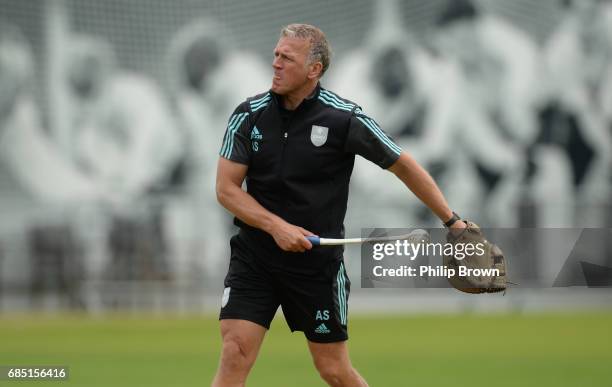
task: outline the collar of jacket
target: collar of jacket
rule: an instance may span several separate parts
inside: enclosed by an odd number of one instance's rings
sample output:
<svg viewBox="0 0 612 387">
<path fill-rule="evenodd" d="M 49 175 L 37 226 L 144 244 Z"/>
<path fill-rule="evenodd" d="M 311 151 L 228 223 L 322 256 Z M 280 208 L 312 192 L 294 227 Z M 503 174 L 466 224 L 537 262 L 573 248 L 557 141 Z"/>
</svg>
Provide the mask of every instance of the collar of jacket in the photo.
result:
<svg viewBox="0 0 612 387">
<path fill-rule="evenodd" d="M 306 107 L 313 105 L 318 99 L 321 88 L 320 82 L 318 82 L 313 92 L 301 102 L 299 106 L 293 111 L 297 111 Z M 282 106 L 282 96 L 270 90 L 270 93 L 272 96 L 278 108 Z"/>
</svg>

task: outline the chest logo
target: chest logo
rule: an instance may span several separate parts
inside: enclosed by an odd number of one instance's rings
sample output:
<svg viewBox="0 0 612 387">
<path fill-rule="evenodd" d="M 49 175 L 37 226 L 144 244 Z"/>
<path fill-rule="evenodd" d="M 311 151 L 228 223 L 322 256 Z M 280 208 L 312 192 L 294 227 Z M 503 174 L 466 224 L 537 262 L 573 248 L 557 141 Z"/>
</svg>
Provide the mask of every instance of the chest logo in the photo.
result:
<svg viewBox="0 0 612 387">
<path fill-rule="evenodd" d="M 252 148 L 254 152 L 258 152 L 259 150 L 259 141 L 263 140 L 263 136 L 260 132 L 257 127 L 254 127 L 251 133 L 250 140 L 251 138 Z"/>
<path fill-rule="evenodd" d="M 321 126 L 315 125 L 312 126 L 311 134 L 310 138 L 312 143 L 317 147 L 319 147 L 325 144 L 327 140 L 329 128 Z"/>
</svg>

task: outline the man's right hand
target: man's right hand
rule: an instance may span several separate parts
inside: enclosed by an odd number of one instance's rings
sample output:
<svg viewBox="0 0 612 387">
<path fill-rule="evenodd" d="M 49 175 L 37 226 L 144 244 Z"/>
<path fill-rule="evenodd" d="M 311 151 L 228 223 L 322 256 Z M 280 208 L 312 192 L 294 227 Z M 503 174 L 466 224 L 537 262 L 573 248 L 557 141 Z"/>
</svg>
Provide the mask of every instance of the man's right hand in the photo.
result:
<svg viewBox="0 0 612 387">
<path fill-rule="evenodd" d="M 275 224 L 270 233 L 273 237 L 277 245 L 284 251 L 297 252 L 303 252 L 312 248 L 311 242 L 304 237 L 316 235 L 311 232 L 301 227 L 293 225 L 282 220 Z"/>
</svg>

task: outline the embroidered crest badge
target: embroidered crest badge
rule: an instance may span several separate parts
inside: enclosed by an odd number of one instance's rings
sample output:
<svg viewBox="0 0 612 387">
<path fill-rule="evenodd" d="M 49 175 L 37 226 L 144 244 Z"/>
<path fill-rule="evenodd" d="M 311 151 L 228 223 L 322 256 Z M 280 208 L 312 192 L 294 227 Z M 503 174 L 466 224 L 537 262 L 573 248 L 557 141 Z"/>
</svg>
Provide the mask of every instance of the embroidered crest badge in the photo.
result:
<svg viewBox="0 0 612 387">
<path fill-rule="evenodd" d="M 312 126 L 311 134 L 310 138 L 312 143 L 317 147 L 319 147 L 325 144 L 327 140 L 329 128 L 321 126 L 315 125 Z"/>
</svg>

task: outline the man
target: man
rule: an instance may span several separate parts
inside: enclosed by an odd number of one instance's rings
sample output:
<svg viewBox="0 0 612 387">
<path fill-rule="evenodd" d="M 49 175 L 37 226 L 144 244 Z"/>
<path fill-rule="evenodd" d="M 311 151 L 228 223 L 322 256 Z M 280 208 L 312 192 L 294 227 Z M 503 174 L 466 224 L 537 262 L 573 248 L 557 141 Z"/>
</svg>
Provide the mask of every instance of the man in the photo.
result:
<svg viewBox="0 0 612 387">
<path fill-rule="evenodd" d="M 318 82 L 330 64 L 330 48 L 323 32 L 311 25 L 293 24 L 282 29 L 274 54 L 272 87 L 269 92 L 248 99 L 237 108 L 230 119 L 221 150 L 217 173 L 217 194 L 219 202 L 235 215 L 240 231 L 231 241 L 231 257 L 220 315 L 223 346 L 220 364 L 212 386 L 243 386 L 279 304 L 290 328 L 304 332 L 316 367 L 323 379 L 331 386 L 368 386 L 351 364 L 347 347 L 347 300 L 351 285 L 345 273 L 341 248 L 314 248 L 305 236 L 315 235 L 341 237 L 348 196 L 348 186 L 356 153 L 396 174 L 438 217 L 454 228 L 464 228 L 465 224 L 453 214 L 433 180 L 409 155 L 405 153 L 356 105 L 322 88 Z M 246 178 L 247 192 L 241 189 Z"/>
</svg>

